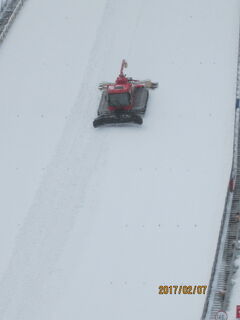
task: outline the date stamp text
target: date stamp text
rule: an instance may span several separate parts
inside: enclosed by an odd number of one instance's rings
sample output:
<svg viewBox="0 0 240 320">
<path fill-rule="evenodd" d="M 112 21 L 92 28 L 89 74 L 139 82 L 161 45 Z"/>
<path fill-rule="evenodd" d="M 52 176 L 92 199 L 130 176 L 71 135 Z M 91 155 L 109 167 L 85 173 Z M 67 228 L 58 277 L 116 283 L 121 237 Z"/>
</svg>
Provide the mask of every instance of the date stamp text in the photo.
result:
<svg viewBox="0 0 240 320">
<path fill-rule="evenodd" d="M 206 294 L 207 286 L 208 285 L 171 285 L 169 286 L 165 285 L 161 285 L 158 287 L 159 291 L 158 293 L 161 295 L 174 294 L 186 294 L 191 295 L 198 294 L 198 295 L 202 294 Z"/>
</svg>

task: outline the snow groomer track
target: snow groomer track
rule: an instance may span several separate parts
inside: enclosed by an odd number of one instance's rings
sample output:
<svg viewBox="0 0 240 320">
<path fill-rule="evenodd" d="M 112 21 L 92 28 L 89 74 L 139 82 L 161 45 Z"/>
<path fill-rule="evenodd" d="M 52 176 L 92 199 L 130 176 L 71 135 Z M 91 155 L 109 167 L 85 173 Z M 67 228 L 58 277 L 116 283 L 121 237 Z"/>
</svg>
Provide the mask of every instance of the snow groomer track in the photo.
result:
<svg viewBox="0 0 240 320">
<path fill-rule="evenodd" d="M 216 319 L 216 314 L 221 310 L 228 311 L 229 304 L 231 296 L 232 288 L 235 282 L 234 279 L 239 266 L 236 262 L 240 254 L 240 174 L 240 119 L 239 115 L 240 107 L 240 31 L 239 33 L 239 41 L 237 73 L 236 99 L 235 110 L 235 126 L 234 133 L 233 156 L 232 168 L 230 176 L 229 184 L 226 198 L 224 211 L 220 229 L 218 243 L 207 296 L 202 317 L 202 319 L 211 320 Z"/>
</svg>

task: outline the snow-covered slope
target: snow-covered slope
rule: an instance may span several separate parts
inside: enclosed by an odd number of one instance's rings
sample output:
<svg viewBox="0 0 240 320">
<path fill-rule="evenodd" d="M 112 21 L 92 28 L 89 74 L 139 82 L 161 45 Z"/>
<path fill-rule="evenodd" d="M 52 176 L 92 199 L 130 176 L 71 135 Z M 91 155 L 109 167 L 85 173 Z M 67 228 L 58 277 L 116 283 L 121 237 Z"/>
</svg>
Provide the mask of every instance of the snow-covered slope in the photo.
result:
<svg viewBox="0 0 240 320">
<path fill-rule="evenodd" d="M 205 295 L 158 295 L 158 285 L 207 285 L 210 277 L 231 163 L 238 33 L 238 4 L 236 0 L 228 1 L 147 1 L 87 1 L 32 1 L 27 2 L 0 51 L 0 63 L 2 96 L 1 139 L 4 155 L 1 159 L 1 194 L 6 194 L 1 203 L 0 244 L 2 255 L 0 270 L 2 278 L 0 285 L 0 317 L 5 320 L 56 319 L 144 319 L 161 318 L 189 320 L 200 319 Z M 129 62 L 128 75 L 140 79 L 149 78 L 159 82 L 159 88 L 151 94 L 143 127 L 106 128 L 92 129 L 92 121 L 95 116 L 100 95 L 96 88 L 101 80 L 115 80 L 122 57 Z"/>
</svg>

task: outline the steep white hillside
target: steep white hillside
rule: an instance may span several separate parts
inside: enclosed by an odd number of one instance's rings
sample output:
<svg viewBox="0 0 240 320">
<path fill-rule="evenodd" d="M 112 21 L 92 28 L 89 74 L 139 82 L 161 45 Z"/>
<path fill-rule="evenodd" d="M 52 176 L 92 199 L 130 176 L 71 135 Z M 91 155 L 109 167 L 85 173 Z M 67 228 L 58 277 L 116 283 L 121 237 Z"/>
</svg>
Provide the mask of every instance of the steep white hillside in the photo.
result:
<svg viewBox="0 0 240 320">
<path fill-rule="evenodd" d="M 0 205 L 0 248 L 2 252 L 0 294 L 0 318 L 6 320 L 105 319 L 123 320 L 160 318 L 185 320 L 200 319 L 205 295 L 158 295 L 158 285 L 208 285 L 231 165 L 238 30 L 238 4 L 236 0 L 171 1 L 76 1 L 45 1 L 30 0 L 25 6 L 0 51 L 0 86 L 2 90 L 1 144 L 5 155 L 1 159 L 1 194 L 6 195 Z M 143 127 L 92 128 L 92 121 L 95 116 L 100 96 L 96 85 L 103 80 L 115 80 L 122 57 L 129 62 L 128 75 L 138 79 L 150 78 L 159 82 L 159 88 L 151 93 Z"/>
</svg>

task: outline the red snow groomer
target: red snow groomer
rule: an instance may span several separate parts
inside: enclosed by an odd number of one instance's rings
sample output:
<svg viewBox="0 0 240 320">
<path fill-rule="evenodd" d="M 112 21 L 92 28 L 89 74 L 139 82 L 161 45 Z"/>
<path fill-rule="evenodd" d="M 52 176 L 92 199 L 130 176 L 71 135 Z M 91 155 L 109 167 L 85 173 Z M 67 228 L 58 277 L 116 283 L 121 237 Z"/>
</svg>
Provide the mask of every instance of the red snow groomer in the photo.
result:
<svg viewBox="0 0 240 320">
<path fill-rule="evenodd" d="M 158 83 L 154 83 L 149 80 L 141 81 L 126 77 L 123 72 L 123 69 L 127 67 L 127 63 L 124 59 L 122 62 L 120 73 L 115 82 L 116 83 L 100 83 L 99 89 L 103 91 L 102 94 L 98 110 L 98 117 L 93 121 L 93 125 L 95 128 L 105 124 L 134 123 L 138 124 L 142 124 L 143 121 L 141 115 L 145 113 L 147 105 L 148 97 L 148 89 L 154 89 L 158 87 Z"/>
</svg>

